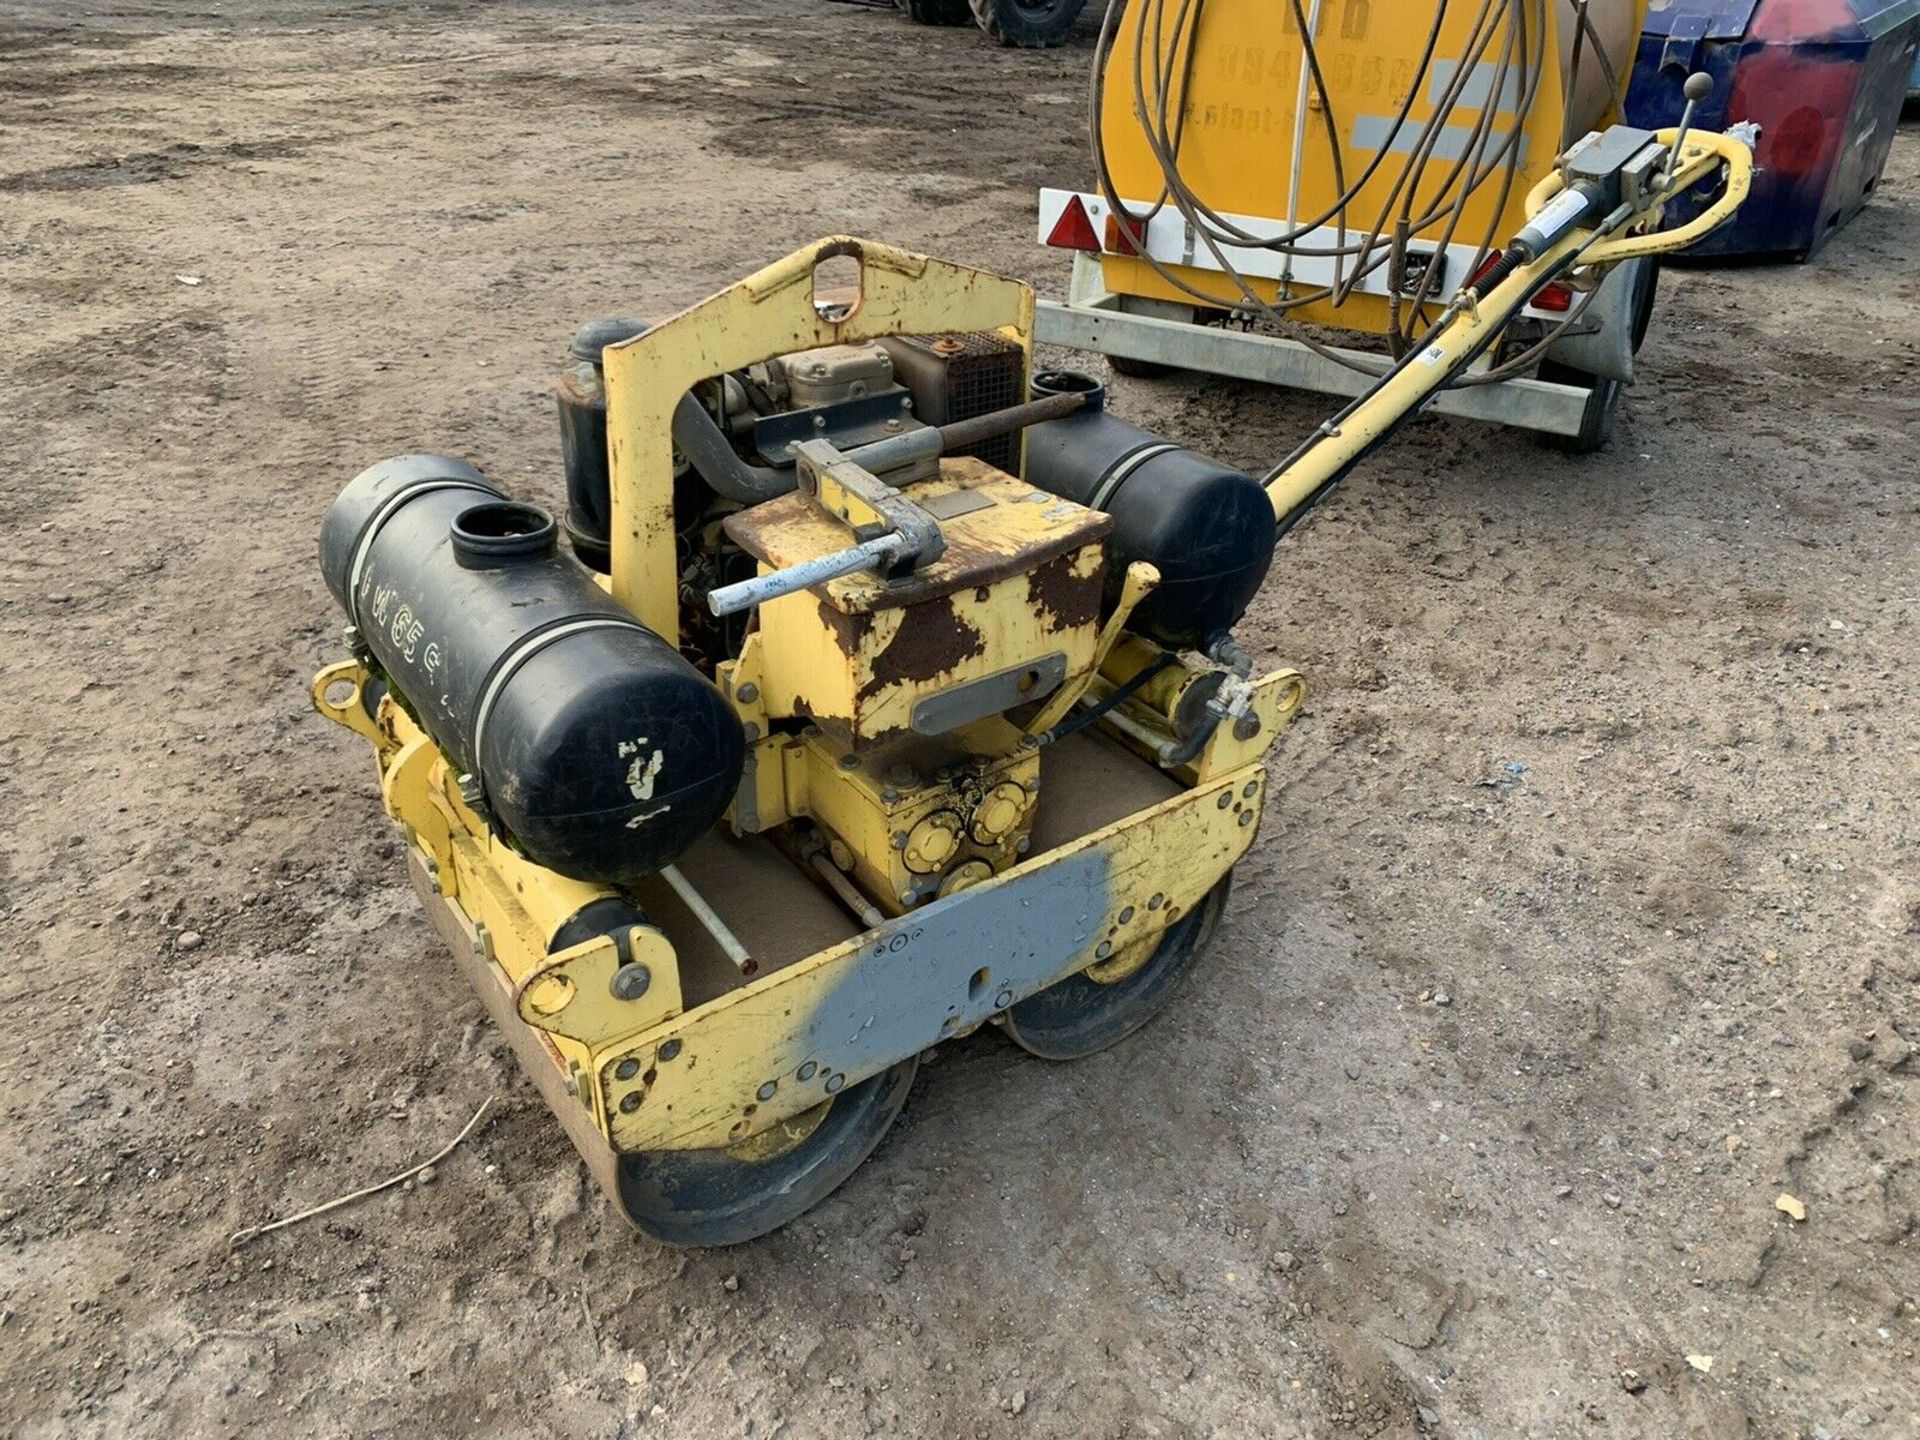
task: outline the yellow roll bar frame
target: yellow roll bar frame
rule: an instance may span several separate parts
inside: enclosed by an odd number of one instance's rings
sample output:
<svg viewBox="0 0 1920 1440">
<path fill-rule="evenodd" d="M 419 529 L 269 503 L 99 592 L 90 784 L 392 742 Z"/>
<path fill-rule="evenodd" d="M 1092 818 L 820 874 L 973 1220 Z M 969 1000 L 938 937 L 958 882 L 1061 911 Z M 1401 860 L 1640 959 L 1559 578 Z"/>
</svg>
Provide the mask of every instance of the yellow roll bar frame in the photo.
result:
<svg viewBox="0 0 1920 1440">
<path fill-rule="evenodd" d="M 1035 300 L 1032 289 L 1021 282 L 855 237 L 836 235 L 808 245 L 604 353 L 610 462 L 612 595 L 643 623 L 665 637 L 679 635 L 678 572 L 673 521 L 672 412 L 690 388 L 715 376 L 780 355 L 823 346 L 860 343 L 890 336 L 992 330 L 1019 344 L 1025 355 L 1022 391 L 1030 371 Z M 816 270 L 835 257 L 850 257 L 859 267 L 858 291 L 850 299 L 831 305 L 816 293 Z"/>
</svg>

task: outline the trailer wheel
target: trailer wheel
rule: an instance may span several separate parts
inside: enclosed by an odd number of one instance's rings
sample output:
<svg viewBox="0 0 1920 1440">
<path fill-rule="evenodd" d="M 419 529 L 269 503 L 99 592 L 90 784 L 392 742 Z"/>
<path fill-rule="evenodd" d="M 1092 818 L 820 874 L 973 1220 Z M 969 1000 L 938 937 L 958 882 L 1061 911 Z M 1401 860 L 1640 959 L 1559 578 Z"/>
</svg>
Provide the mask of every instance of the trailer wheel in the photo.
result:
<svg viewBox="0 0 1920 1440">
<path fill-rule="evenodd" d="M 972 13 L 981 30 L 999 45 L 1020 48 L 1046 48 L 1063 44 L 1087 0 L 971 0 Z"/>
<path fill-rule="evenodd" d="M 1152 379 L 1163 378 L 1174 373 L 1177 367 L 1163 363 L 1109 354 L 1105 357 L 1110 368 L 1116 373 L 1129 378 Z"/>
<path fill-rule="evenodd" d="M 1660 270 L 1660 256 L 1646 257 L 1641 273 L 1636 279 L 1636 294 L 1630 333 L 1631 351 L 1637 355 L 1649 330 L 1657 293 Z"/>
<path fill-rule="evenodd" d="M 1149 316 L 1157 319 L 1172 320 L 1191 325 L 1224 323 L 1229 318 L 1229 311 L 1143 297 L 1121 296 L 1118 302 L 1121 312 Z M 1162 378 L 1179 372 L 1182 367 L 1164 362 L 1107 354 L 1105 358 L 1115 373 L 1131 378 L 1152 379 Z"/>
<path fill-rule="evenodd" d="M 1542 434 L 1537 437 L 1541 443 L 1551 448 L 1574 454 L 1590 454 L 1603 449 L 1608 442 L 1623 385 L 1619 380 L 1601 377 L 1553 361 L 1542 361 L 1538 370 L 1539 380 L 1565 385 L 1586 387 L 1590 391 L 1583 407 L 1579 431 L 1572 435 Z"/>
<path fill-rule="evenodd" d="M 932 26 L 957 26 L 971 22 L 972 14 L 968 0 L 895 0 L 896 7 L 905 12 L 914 23 Z"/>
</svg>

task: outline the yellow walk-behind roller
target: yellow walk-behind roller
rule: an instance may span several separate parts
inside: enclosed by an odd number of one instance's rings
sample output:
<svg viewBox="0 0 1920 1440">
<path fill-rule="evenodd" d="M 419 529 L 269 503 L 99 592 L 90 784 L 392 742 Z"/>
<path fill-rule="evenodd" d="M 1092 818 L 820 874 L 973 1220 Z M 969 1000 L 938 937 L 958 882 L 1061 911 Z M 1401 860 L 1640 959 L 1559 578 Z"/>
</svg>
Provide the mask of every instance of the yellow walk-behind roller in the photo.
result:
<svg viewBox="0 0 1920 1440">
<path fill-rule="evenodd" d="M 1417 355 L 1262 484 L 1111 416 L 1086 377 L 1031 373 L 1032 292 L 1022 284 L 865 241 L 822 240 L 655 327 L 610 319 L 583 328 L 557 387 L 568 479 L 567 554 L 549 514 L 508 498 L 466 462 L 432 454 L 389 459 L 355 477 L 328 514 L 321 545 L 325 579 L 348 616 L 352 657 L 315 677 L 315 704 L 375 747 L 385 808 L 406 833 L 412 877 L 436 925 L 607 1193 L 635 1226 L 670 1244 L 737 1243 L 791 1220 L 836 1187 L 873 1149 L 902 1105 L 923 1050 L 991 1022 L 1036 1055 L 1069 1060 L 1123 1039 L 1166 1002 L 1209 937 L 1261 815 L 1267 753 L 1304 694 L 1294 671 L 1255 674 L 1231 630 L 1266 575 L 1278 530 L 1481 350 L 1529 292 L 1571 267 L 1645 252 L 1662 200 L 1724 169 L 1727 195 L 1701 222 L 1718 223 L 1744 191 L 1746 153 L 1716 136 L 1646 138 L 1679 162 L 1629 197 L 1574 168 L 1535 197 L 1535 231 L 1479 290 L 1462 291 Z"/>
</svg>

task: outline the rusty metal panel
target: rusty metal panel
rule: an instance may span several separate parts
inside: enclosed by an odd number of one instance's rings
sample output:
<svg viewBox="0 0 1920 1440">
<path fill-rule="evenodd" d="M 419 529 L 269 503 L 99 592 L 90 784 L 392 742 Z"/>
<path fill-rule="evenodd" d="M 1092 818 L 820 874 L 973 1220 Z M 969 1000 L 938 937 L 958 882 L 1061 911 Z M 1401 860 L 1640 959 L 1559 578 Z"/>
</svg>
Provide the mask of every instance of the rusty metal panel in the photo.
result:
<svg viewBox="0 0 1920 1440">
<path fill-rule="evenodd" d="M 762 605 L 759 612 L 760 687 L 768 718 L 808 718 L 845 744 L 861 749 L 911 732 L 921 702 L 1026 666 L 1035 671 L 1031 699 L 1039 700 L 1065 677 L 1081 676 L 1094 661 L 1110 516 L 1040 492 L 976 459 L 943 460 L 939 477 L 905 488 L 915 502 L 944 510 L 945 554 L 927 568 L 893 582 L 863 571 Z M 730 516 L 727 533 L 768 570 L 789 567 L 845 547 L 845 528 L 795 494 Z"/>
</svg>

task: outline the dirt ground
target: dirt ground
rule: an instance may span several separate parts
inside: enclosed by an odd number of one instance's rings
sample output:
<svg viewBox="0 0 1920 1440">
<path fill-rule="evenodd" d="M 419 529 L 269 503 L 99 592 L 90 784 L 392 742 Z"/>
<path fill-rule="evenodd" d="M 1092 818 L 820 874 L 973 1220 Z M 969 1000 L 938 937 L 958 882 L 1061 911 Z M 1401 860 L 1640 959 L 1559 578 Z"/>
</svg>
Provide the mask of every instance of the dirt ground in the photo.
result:
<svg viewBox="0 0 1920 1440">
<path fill-rule="evenodd" d="M 1052 1068 L 985 1032 L 935 1055 L 891 1138 L 843 1191 L 788 1230 L 733 1252 L 672 1253 L 617 1222 L 418 914 L 361 745 L 309 711 L 307 676 L 341 652 L 314 545 L 329 499 L 366 462 L 403 449 L 451 449 L 526 496 L 560 500 L 549 375 L 581 317 L 666 312 L 824 232 L 861 232 L 1064 288 L 1065 263 L 1030 242 L 1036 187 L 1086 181 L 1082 86 L 1092 40 L 1038 55 L 820 0 L 528 5 L 80 4 L 0 3 L 0 516 L 0 931 L 11 1032 L 0 1059 L 0 1434 L 44 1436 L 1892 1436 L 1920 1436 L 1920 904 L 1916 663 L 1920 658 L 1920 133 L 1905 127 L 1874 205 L 1811 266 L 1673 271 L 1612 450 L 1569 462 L 1512 433 L 1436 419 L 1414 425 L 1290 539 L 1244 635 L 1264 659 L 1304 670 L 1314 699 L 1274 756 L 1275 797 L 1208 961 L 1153 1029 L 1093 1061 Z M 1117 385 L 1122 412 L 1247 466 L 1283 453 L 1329 407 L 1316 399 L 1193 378 Z M 441 1146 L 489 1095 L 496 1109 L 433 1179 L 231 1252 L 229 1234 L 399 1169 Z"/>
</svg>

